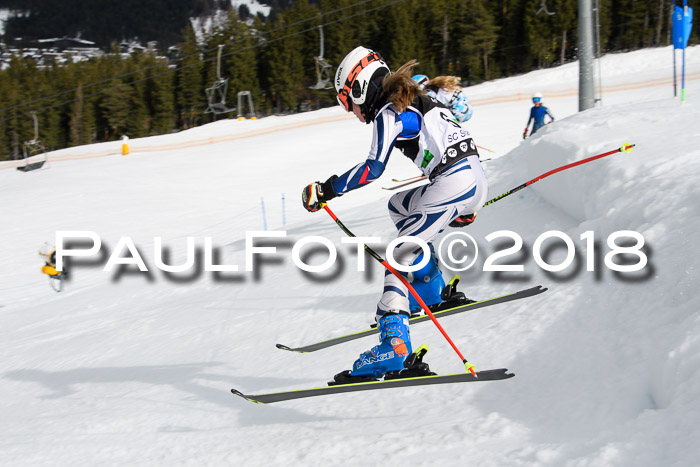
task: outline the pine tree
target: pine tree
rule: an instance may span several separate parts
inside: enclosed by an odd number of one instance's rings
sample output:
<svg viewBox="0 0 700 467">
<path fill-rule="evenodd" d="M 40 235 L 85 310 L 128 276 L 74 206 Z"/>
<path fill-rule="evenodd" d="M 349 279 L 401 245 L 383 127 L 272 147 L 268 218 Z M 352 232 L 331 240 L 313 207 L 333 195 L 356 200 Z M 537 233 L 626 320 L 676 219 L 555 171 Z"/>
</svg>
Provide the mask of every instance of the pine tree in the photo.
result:
<svg viewBox="0 0 700 467">
<path fill-rule="evenodd" d="M 337 67 L 345 56 L 350 51 L 360 44 L 357 24 L 353 23 L 352 19 L 342 20 L 354 11 L 351 9 L 345 9 L 338 12 L 327 14 L 323 16 L 323 23 L 332 23 L 323 27 L 324 37 L 324 54 L 327 61 L 335 67 Z M 320 5 L 321 12 L 335 11 L 356 3 L 356 0 L 321 0 Z M 321 45 L 318 36 L 314 44 Z M 317 49 L 314 54 L 319 54 L 320 49 Z"/>
<path fill-rule="evenodd" d="M 180 115 L 180 122 L 184 129 L 194 126 L 198 120 L 200 115 L 203 110 L 203 104 L 205 97 L 204 88 L 202 78 L 203 64 L 201 60 L 199 47 L 198 47 L 194 31 L 189 24 L 183 33 L 185 40 L 181 52 L 181 59 L 177 65 L 176 78 L 176 109 Z"/>
<path fill-rule="evenodd" d="M 88 141 L 84 141 L 84 105 L 82 84 L 79 84 L 75 93 L 74 101 L 72 107 L 70 122 L 70 145 L 75 146 L 84 144 Z"/>
<path fill-rule="evenodd" d="M 124 134 L 129 126 L 133 101 L 135 94 L 133 88 L 123 82 L 119 79 L 115 79 L 110 82 L 110 87 L 105 92 L 105 97 L 101 104 L 102 115 L 109 125 L 110 131 L 109 139 L 116 139 L 122 134 Z"/>
<path fill-rule="evenodd" d="M 542 6 L 533 2 L 529 2 L 524 12 L 525 38 L 528 54 L 529 62 L 526 66 L 526 70 L 529 70 L 533 64 L 538 68 L 548 65 L 554 61 L 553 47 L 552 46 L 556 39 L 552 31 L 552 20 L 549 15 L 537 12 Z"/>
<path fill-rule="evenodd" d="M 296 109 L 305 91 L 304 86 L 304 72 L 303 59 L 298 51 L 303 49 L 301 37 L 292 35 L 299 28 L 291 27 L 282 30 L 271 31 L 281 27 L 290 23 L 284 14 L 278 14 L 275 25 L 267 24 L 267 29 L 271 32 L 265 35 L 268 43 L 264 50 L 264 58 L 268 79 L 268 86 L 277 101 L 277 108 Z"/>
<path fill-rule="evenodd" d="M 553 9 L 554 15 L 549 15 L 543 11 L 539 14 L 550 16 L 548 19 L 552 26 L 552 30 L 555 35 L 554 41 L 558 36 L 559 50 L 559 64 L 564 64 L 566 57 L 567 50 L 575 48 L 570 44 L 576 44 L 577 32 L 577 0 L 554 0 L 550 5 Z"/>
<path fill-rule="evenodd" d="M 224 32 L 232 50 L 230 54 L 226 56 L 222 64 L 222 68 L 229 78 L 229 94 L 233 102 L 237 102 L 238 92 L 249 91 L 253 97 L 256 107 L 259 103 L 260 84 L 257 76 L 258 62 L 258 55 L 257 40 L 248 26 L 239 19 L 233 10 L 229 15 L 229 21 Z M 242 115 L 243 109 L 238 109 L 238 113 Z M 250 110 L 246 109 L 245 114 Z"/>
<path fill-rule="evenodd" d="M 481 0 L 468 0 L 465 11 L 469 20 L 465 25 L 463 38 L 461 42 L 461 52 L 469 71 L 469 75 L 471 79 L 489 79 L 489 56 L 494 49 L 497 41 L 498 27 L 495 23 L 494 19 Z"/>
<path fill-rule="evenodd" d="M 159 59 L 150 72 L 150 78 L 148 82 L 148 94 L 149 112 L 151 117 L 150 134 L 162 134 L 169 133 L 174 127 L 175 122 L 174 103 L 174 94 L 173 77 L 168 68 L 166 61 Z"/>
<path fill-rule="evenodd" d="M 407 1 L 396 7 L 389 7 L 389 27 L 392 32 L 389 36 L 389 50 L 386 57 L 392 67 L 396 68 L 410 60 L 418 57 L 420 48 L 419 41 L 419 37 L 417 34 L 418 28 L 414 28 L 415 15 L 417 10 L 415 1 Z"/>
</svg>

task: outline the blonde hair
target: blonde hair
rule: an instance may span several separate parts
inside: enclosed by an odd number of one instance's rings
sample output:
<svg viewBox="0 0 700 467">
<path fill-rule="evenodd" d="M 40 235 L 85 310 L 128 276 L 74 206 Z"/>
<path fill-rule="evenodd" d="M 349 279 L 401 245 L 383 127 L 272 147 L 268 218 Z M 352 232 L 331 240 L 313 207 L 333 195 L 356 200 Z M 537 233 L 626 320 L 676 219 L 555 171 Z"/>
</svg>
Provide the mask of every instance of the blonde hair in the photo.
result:
<svg viewBox="0 0 700 467">
<path fill-rule="evenodd" d="M 382 84 L 382 87 L 388 101 L 400 112 L 404 112 L 412 102 L 416 96 L 425 94 L 415 82 L 411 78 L 411 71 L 419 63 L 414 59 L 403 65 L 396 71 L 386 76 Z"/>
<path fill-rule="evenodd" d="M 456 76 L 439 76 L 429 80 L 428 86 L 433 86 L 440 89 L 445 89 L 449 91 L 461 90 L 461 79 Z"/>
</svg>

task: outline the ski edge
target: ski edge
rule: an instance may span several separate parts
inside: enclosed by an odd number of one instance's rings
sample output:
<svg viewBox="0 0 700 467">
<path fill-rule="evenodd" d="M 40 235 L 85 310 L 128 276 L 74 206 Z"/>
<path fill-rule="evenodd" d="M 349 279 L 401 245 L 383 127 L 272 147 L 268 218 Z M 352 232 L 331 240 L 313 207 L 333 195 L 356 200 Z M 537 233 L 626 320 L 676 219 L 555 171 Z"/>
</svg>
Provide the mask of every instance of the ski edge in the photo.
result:
<svg viewBox="0 0 700 467">
<path fill-rule="evenodd" d="M 515 373 L 509 373 L 506 368 L 478 371 L 476 377 L 469 373 L 463 373 L 443 375 L 423 376 L 418 377 L 348 384 L 318 387 L 272 393 L 253 395 L 245 394 L 236 389 L 231 388 L 231 393 L 244 399 L 257 404 L 267 404 L 317 396 L 371 390 L 422 386 L 440 384 L 493 381 L 508 379 L 514 377 Z"/>
</svg>

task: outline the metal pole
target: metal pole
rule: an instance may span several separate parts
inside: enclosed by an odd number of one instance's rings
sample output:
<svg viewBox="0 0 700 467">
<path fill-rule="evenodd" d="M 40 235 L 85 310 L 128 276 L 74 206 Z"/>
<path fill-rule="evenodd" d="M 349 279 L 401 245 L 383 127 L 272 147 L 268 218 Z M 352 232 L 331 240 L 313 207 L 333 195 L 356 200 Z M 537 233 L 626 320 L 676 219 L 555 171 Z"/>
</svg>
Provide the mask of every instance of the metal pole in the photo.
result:
<svg viewBox="0 0 700 467">
<path fill-rule="evenodd" d="M 320 52 L 319 56 L 320 58 L 324 58 L 324 39 L 323 30 L 322 26 L 319 25 L 318 27 L 320 36 Z"/>
<path fill-rule="evenodd" d="M 677 96 L 677 77 L 676 54 L 675 52 L 676 48 L 675 39 L 675 35 L 672 31 L 671 37 L 671 41 L 673 45 L 672 49 L 673 57 L 673 82 L 674 98 L 678 97 Z M 675 13 L 675 1 L 671 3 L 671 20 L 669 29 L 673 30 L 675 24 L 673 20 Z"/>
<path fill-rule="evenodd" d="M 683 48 L 682 55 L 682 65 L 681 88 L 681 103 L 685 102 L 685 54 L 687 46 L 687 42 Z M 687 0 L 683 0 L 684 12 L 684 18 L 682 28 L 683 39 L 685 42 L 685 32 L 686 22 L 685 20 L 688 16 L 688 11 Z"/>
<path fill-rule="evenodd" d="M 594 7 L 595 15 L 594 19 L 595 23 L 595 30 L 596 52 L 597 75 L 598 81 L 598 91 L 596 100 L 602 107 L 602 87 L 601 52 L 600 29 L 600 21 L 599 14 L 600 4 L 600 0 L 594 0 Z"/>
<path fill-rule="evenodd" d="M 36 115 L 36 111 L 31 111 L 30 114 L 32 115 L 34 127 L 34 137 L 32 141 L 33 142 L 39 141 L 38 140 L 38 120 Z"/>
<path fill-rule="evenodd" d="M 676 65 L 676 61 L 675 44 L 672 49 L 673 55 L 673 82 L 674 98 L 678 97 L 677 96 L 677 78 L 676 71 L 677 67 Z"/>
<path fill-rule="evenodd" d="M 579 80 L 579 111 L 583 111 L 591 108 L 595 106 L 594 91 L 593 60 L 593 51 L 591 7 L 591 0 L 578 0 L 578 12 L 579 16 L 578 29 Z"/>
<path fill-rule="evenodd" d="M 217 59 L 217 69 L 216 67 L 217 73 L 217 81 L 221 81 L 221 58 L 222 50 L 224 46 L 225 45 L 221 44 L 218 46 Z"/>
</svg>

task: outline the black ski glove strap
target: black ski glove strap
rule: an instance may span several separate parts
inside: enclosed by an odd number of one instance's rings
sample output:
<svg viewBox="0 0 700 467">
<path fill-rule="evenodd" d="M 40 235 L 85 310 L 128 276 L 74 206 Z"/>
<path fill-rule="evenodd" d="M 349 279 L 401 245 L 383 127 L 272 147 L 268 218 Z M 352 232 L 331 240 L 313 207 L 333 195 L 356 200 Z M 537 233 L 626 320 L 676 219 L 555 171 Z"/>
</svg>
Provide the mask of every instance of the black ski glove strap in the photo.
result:
<svg viewBox="0 0 700 467">
<path fill-rule="evenodd" d="M 324 201 L 328 201 L 340 195 L 336 194 L 332 184 L 333 180 L 337 179 L 338 177 L 337 175 L 333 175 L 327 180 L 321 184 L 323 195 Z"/>
</svg>

